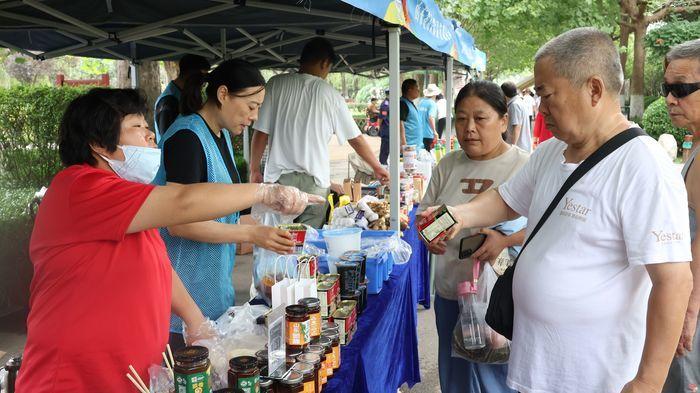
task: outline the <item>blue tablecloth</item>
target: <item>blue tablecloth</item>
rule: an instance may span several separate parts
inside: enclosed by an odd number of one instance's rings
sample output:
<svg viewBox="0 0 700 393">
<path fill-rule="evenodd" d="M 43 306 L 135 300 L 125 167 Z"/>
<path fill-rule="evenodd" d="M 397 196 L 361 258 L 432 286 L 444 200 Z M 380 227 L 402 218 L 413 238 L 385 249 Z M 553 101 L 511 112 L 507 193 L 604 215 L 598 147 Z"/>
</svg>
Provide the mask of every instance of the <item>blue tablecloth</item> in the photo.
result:
<svg viewBox="0 0 700 393">
<path fill-rule="evenodd" d="M 412 386 L 420 381 L 417 330 L 417 317 L 414 279 L 414 270 L 411 264 L 395 265 L 389 280 L 385 282 L 380 293 L 376 295 L 369 295 L 367 309 L 359 316 L 357 330 L 352 341 L 341 349 L 341 367 L 329 382 L 323 392 L 372 393 L 395 393 L 404 382 Z"/>
<path fill-rule="evenodd" d="M 430 280 L 430 255 L 427 248 L 419 236 L 416 223 L 416 213 L 418 209 L 418 205 L 416 205 L 409 215 L 410 221 L 410 227 L 404 231 L 403 239 L 411 245 L 412 253 L 409 265 L 412 270 L 413 286 L 416 301 L 427 309 L 429 309 L 431 305 Z"/>
</svg>

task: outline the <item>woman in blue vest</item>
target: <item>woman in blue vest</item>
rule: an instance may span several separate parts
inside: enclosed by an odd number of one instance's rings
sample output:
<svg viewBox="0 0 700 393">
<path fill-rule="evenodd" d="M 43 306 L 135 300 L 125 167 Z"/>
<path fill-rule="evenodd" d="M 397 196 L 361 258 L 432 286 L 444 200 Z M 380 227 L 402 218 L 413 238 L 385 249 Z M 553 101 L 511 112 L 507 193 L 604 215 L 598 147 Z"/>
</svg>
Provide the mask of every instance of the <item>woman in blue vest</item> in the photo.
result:
<svg viewBox="0 0 700 393">
<path fill-rule="evenodd" d="M 181 99 L 181 114 L 165 133 L 159 143 L 163 153 L 163 161 L 156 179 L 157 184 L 187 184 L 208 182 L 217 183 L 241 183 L 240 175 L 235 165 L 230 133 L 238 135 L 257 118 L 259 108 L 263 101 L 265 80 L 255 66 L 242 60 L 230 60 L 222 63 L 208 74 L 194 73 L 186 80 Z M 216 319 L 234 304 L 234 291 L 232 277 L 237 242 L 250 242 L 278 253 L 290 253 L 294 244 L 288 232 L 273 227 L 238 225 L 239 212 L 216 220 L 168 227 L 161 230 L 172 264 L 195 301 L 209 319 Z M 183 345 L 181 320 L 172 315 L 170 343 L 177 348 Z M 207 99 L 203 100 L 201 92 L 204 87 Z"/>
</svg>

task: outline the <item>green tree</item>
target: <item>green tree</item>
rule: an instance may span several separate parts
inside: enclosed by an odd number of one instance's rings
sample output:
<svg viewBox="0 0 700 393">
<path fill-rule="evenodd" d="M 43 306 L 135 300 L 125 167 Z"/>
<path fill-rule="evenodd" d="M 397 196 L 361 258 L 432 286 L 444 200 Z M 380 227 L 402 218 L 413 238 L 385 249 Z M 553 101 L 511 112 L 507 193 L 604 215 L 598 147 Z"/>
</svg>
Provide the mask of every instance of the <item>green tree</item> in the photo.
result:
<svg viewBox="0 0 700 393">
<path fill-rule="evenodd" d="M 487 76 L 492 78 L 508 73 L 516 73 L 533 67 L 532 59 L 538 48 L 553 37 L 569 29 L 582 26 L 595 26 L 614 35 L 618 34 L 619 27 L 617 21 L 619 14 L 619 6 L 616 0 L 573 0 L 526 2 L 515 0 L 438 0 L 446 15 L 459 21 L 466 30 L 475 37 L 476 46 L 487 53 Z"/>
<path fill-rule="evenodd" d="M 650 25 L 666 20 L 676 14 L 682 14 L 693 13 L 700 10 L 700 0 L 619 0 L 623 18 L 619 22 L 633 33 L 635 37 L 630 92 L 631 97 L 630 104 L 630 118 L 641 118 L 644 111 L 644 94 L 646 50 L 645 46 L 647 30 Z"/>
</svg>

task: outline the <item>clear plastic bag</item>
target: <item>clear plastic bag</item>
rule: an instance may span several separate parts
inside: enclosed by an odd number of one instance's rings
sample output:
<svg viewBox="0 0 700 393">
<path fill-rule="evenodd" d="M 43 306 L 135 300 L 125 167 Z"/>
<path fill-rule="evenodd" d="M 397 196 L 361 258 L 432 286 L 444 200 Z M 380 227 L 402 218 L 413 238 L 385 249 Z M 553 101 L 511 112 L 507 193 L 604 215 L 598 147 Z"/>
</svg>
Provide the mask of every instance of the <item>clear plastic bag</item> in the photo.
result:
<svg viewBox="0 0 700 393">
<path fill-rule="evenodd" d="M 401 238 L 397 233 L 393 235 L 388 237 L 367 237 L 362 239 L 361 247 L 363 251 L 367 252 L 368 257 L 375 257 L 387 253 L 391 253 L 395 264 L 406 264 L 410 259 L 412 252 L 411 246 Z"/>
<path fill-rule="evenodd" d="M 211 338 L 194 342 L 193 344 L 209 348 L 209 359 L 211 363 L 211 374 L 212 388 L 216 390 L 228 387 L 227 375 L 229 366 L 229 359 L 240 356 L 254 356 L 255 352 L 263 348 L 267 342 L 267 333 L 265 325 L 257 325 L 258 318 L 270 310 L 266 306 L 244 304 L 246 305 L 229 308 L 215 323 L 217 335 Z"/>
<path fill-rule="evenodd" d="M 153 364 L 148 368 L 149 378 L 149 391 L 152 393 L 170 393 L 174 391 L 174 378 L 169 369 L 160 365 Z"/>
<path fill-rule="evenodd" d="M 452 357 L 462 358 L 473 362 L 493 364 L 503 364 L 508 362 L 510 351 L 510 341 L 501 335 L 492 330 L 487 324 L 484 324 L 484 335 L 486 344 L 483 348 L 471 350 L 465 349 L 461 324 L 457 323 L 453 331 L 452 348 Z M 492 290 L 497 278 L 496 274 L 489 263 L 484 263 L 484 267 L 480 276 L 477 286 L 476 301 L 482 304 L 487 304 Z M 477 307 L 476 311 L 485 314 L 480 317 L 485 318 L 486 307 Z"/>
</svg>

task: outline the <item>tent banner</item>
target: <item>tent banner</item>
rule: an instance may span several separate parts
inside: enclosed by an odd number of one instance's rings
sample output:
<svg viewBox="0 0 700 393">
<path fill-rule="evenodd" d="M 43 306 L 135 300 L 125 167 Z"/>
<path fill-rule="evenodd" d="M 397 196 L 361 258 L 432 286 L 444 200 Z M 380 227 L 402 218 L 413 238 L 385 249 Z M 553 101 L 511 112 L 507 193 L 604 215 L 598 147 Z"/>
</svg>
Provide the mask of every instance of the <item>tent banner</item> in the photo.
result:
<svg viewBox="0 0 700 393">
<path fill-rule="evenodd" d="M 459 26 L 458 22 L 444 17 L 436 3 L 432 0 L 341 0 L 344 2 L 380 18 L 389 23 L 400 25 L 411 31 L 414 36 L 435 50 L 449 55 L 461 63 L 480 71 L 484 70 L 486 63 L 486 58 L 484 53 L 475 47 L 473 38 L 469 33 Z"/>
</svg>

